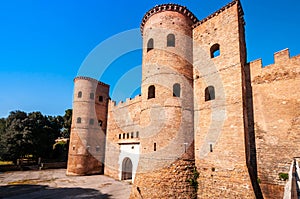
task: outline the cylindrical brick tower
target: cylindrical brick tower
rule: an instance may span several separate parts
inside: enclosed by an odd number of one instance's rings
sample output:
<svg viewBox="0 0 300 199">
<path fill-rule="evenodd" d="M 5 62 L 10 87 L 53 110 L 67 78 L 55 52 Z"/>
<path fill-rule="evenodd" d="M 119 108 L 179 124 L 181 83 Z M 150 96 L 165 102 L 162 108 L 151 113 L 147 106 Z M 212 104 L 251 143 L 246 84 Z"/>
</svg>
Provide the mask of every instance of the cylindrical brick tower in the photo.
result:
<svg viewBox="0 0 300 199">
<path fill-rule="evenodd" d="M 157 169 L 170 163 L 185 154 L 187 158 L 193 158 L 193 153 L 186 153 L 191 146 L 193 142 L 193 79 L 192 56 L 192 26 L 198 19 L 185 7 L 173 4 L 164 4 L 153 8 L 144 16 L 141 27 L 143 38 L 143 46 L 142 87 L 141 86 L 142 96 L 141 123 L 142 130 L 141 135 L 141 152 L 140 165 L 151 160 L 151 164 L 147 164 L 142 167 L 140 171 L 149 171 Z"/>
<path fill-rule="evenodd" d="M 177 160 L 190 160 L 194 159 L 193 148 L 193 141 L 194 137 L 193 128 L 193 67 L 192 63 L 193 57 L 192 26 L 198 19 L 185 7 L 174 4 L 163 4 L 155 7 L 146 13 L 141 24 L 141 29 L 143 40 L 142 86 L 141 84 L 142 100 L 140 123 L 141 127 L 140 136 L 141 151 L 137 173 L 131 197 L 134 198 L 141 196 L 144 198 L 190 198 L 190 195 L 186 193 L 184 189 L 189 186 L 186 176 L 182 177 L 181 182 L 177 182 L 175 178 L 177 174 L 170 170 L 173 165 L 189 168 Z"/>
<path fill-rule="evenodd" d="M 103 173 L 105 149 L 105 139 L 107 119 L 107 108 L 109 96 L 109 86 L 94 79 L 86 77 L 77 77 L 74 81 L 74 87 L 73 110 L 69 152 L 67 170 L 67 175 L 85 175 L 90 174 Z"/>
</svg>

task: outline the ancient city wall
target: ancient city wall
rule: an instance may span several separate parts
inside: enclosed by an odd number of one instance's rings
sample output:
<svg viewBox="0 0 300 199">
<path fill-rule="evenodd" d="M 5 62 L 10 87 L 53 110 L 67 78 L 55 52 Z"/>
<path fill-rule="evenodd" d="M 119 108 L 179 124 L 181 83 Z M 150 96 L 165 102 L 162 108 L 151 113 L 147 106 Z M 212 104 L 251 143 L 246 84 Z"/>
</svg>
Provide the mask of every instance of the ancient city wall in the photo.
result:
<svg viewBox="0 0 300 199">
<path fill-rule="evenodd" d="M 261 182 L 261 187 L 265 198 L 282 198 L 284 186 L 286 182 L 279 179 L 279 173 L 288 173 L 293 157 L 300 156 L 300 141 L 299 137 L 300 133 L 300 94 L 299 90 L 300 86 L 300 54 L 294 57 L 290 57 L 288 48 L 274 54 L 274 64 L 264 67 L 261 59 L 254 61 L 250 63 L 251 74 L 253 94 L 255 127 L 258 167 L 258 175 Z"/>
<path fill-rule="evenodd" d="M 105 132 L 106 122 L 107 102 L 109 90 L 109 86 L 94 79 L 86 77 L 78 77 L 74 79 L 73 111 L 68 160 L 67 174 L 72 175 L 83 175 L 99 173 L 103 173 L 103 168 L 105 144 Z M 99 97 L 102 96 L 101 102 L 99 102 Z"/>
<path fill-rule="evenodd" d="M 200 174 L 198 196 L 200 198 L 256 198 L 255 194 L 247 166 L 247 161 L 246 152 L 247 146 L 246 142 L 245 117 L 244 111 L 243 70 L 246 55 L 243 31 L 244 20 L 243 19 L 243 12 L 238 1 L 234 1 L 210 16 L 196 24 L 194 30 L 194 77 L 195 141 L 195 152 L 196 166 Z M 210 99 L 206 101 L 206 90 L 209 86 L 214 86 L 214 99 Z M 215 44 L 219 45 L 220 56 L 211 57 L 211 50 Z"/>
<path fill-rule="evenodd" d="M 141 96 L 137 96 L 132 99 L 126 99 L 126 102 L 119 102 L 117 106 L 115 101 L 109 101 L 108 114 L 108 119 L 106 139 L 106 145 L 105 168 L 105 174 L 112 177 L 116 179 L 121 179 L 121 172 L 122 162 L 126 155 L 128 157 L 133 161 L 134 166 L 137 166 L 138 162 L 136 151 L 139 146 L 140 117 Z M 121 154 L 121 145 L 131 145 L 135 148 L 131 152 L 129 151 L 123 157 Z"/>
<path fill-rule="evenodd" d="M 167 167 L 162 168 L 159 170 L 146 173 L 139 174 L 135 180 L 134 186 L 133 184 L 130 198 L 164 198 L 193 199 L 197 198 L 197 194 L 196 190 L 197 186 L 195 183 L 197 179 L 196 177 L 197 173 L 195 170 L 194 161 L 189 160 L 179 159 Z"/>
</svg>

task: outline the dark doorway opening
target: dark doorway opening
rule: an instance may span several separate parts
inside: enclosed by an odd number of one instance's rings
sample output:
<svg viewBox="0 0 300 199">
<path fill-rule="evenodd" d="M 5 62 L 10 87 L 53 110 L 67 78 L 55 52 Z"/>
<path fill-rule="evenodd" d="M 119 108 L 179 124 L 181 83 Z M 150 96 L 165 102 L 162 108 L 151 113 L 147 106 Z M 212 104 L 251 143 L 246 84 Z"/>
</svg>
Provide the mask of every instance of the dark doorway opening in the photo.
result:
<svg viewBox="0 0 300 199">
<path fill-rule="evenodd" d="M 122 178 L 120 179 L 124 180 L 128 180 L 132 179 L 132 166 L 133 168 L 132 162 L 129 158 L 125 158 L 122 163 Z"/>
</svg>

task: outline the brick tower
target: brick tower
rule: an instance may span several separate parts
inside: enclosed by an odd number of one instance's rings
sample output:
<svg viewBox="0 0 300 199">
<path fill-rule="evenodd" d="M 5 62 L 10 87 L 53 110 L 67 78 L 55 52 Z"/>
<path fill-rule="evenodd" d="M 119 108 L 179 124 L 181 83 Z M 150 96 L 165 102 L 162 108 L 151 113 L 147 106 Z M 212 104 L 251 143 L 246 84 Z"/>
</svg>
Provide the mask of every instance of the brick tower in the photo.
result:
<svg viewBox="0 0 300 199">
<path fill-rule="evenodd" d="M 223 8 L 194 25 L 194 88 L 195 130 L 195 153 L 196 165 L 200 174 L 199 181 L 199 187 L 198 198 L 262 198 L 261 193 L 257 182 L 255 148 L 255 142 L 253 134 L 250 130 L 251 126 L 251 115 L 248 98 L 252 97 L 246 94 L 250 84 L 246 82 L 247 71 L 245 67 L 246 65 L 246 48 L 245 41 L 243 11 L 238 1 L 234 1 Z"/>
<path fill-rule="evenodd" d="M 170 165 L 176 165 L 180 166 L 186 163 L 176 162 L 180 159 L 190 160 L 194 159 L 193 148 L 193 95 L 192 36 L 192 26 L 198 19 L 185 7 L 174 4 L 163 4 L 155 7 L 146 13 L 142 21 L 141 30 L 143 38 L 143 47 L 142 80 L 141 90 L 142 94 L 140 125 L 142 130 L 140 132 L 140 142 L 141 148 L 138 168 L 136 177 L 133 188 L 134 197 L 155 198 L 155 197 L 166 198 L 190 197 L 187 193 L 176 193 L 178 187 L 184 187 L 188 186 L 186 181 L 173 184 L 167 179 L 175 178 L 177 174 L 170 172 Z M 158 189 L 163 186 L 166 188 L 163 191 Z M 185 179 L 186 175 L 181 177 Z M 159 174 L 160 178 L 156 178 Z"/>
<path fill-rule="evenodd" d="M 103 173 L 105 149 L 105 139 L 107 120 L 107 104 L 109 96 L 109 86 L 94 79 L 85 77 L 77 77 L 74 81 L 75 86 L 74 87 L 73 110 L 72 123 L 70 141 L 69 153 L 67 171 L 67 175 L 85 175 L 90 174 Z"/>
</svg>

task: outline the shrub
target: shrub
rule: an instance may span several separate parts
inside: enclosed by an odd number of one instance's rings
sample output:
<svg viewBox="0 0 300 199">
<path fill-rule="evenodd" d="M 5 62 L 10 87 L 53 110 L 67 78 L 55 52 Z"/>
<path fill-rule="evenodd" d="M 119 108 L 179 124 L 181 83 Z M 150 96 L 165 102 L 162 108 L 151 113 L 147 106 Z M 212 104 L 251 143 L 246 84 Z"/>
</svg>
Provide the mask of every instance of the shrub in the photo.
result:
<svg viewBox="0 0 300 199">
<path fill-rule="evenodd" d="M 288 180 L 289 176 L 288 177 L 288 173 L 279 173 L 279 179 L 284 181 Z"/>
</svg>

